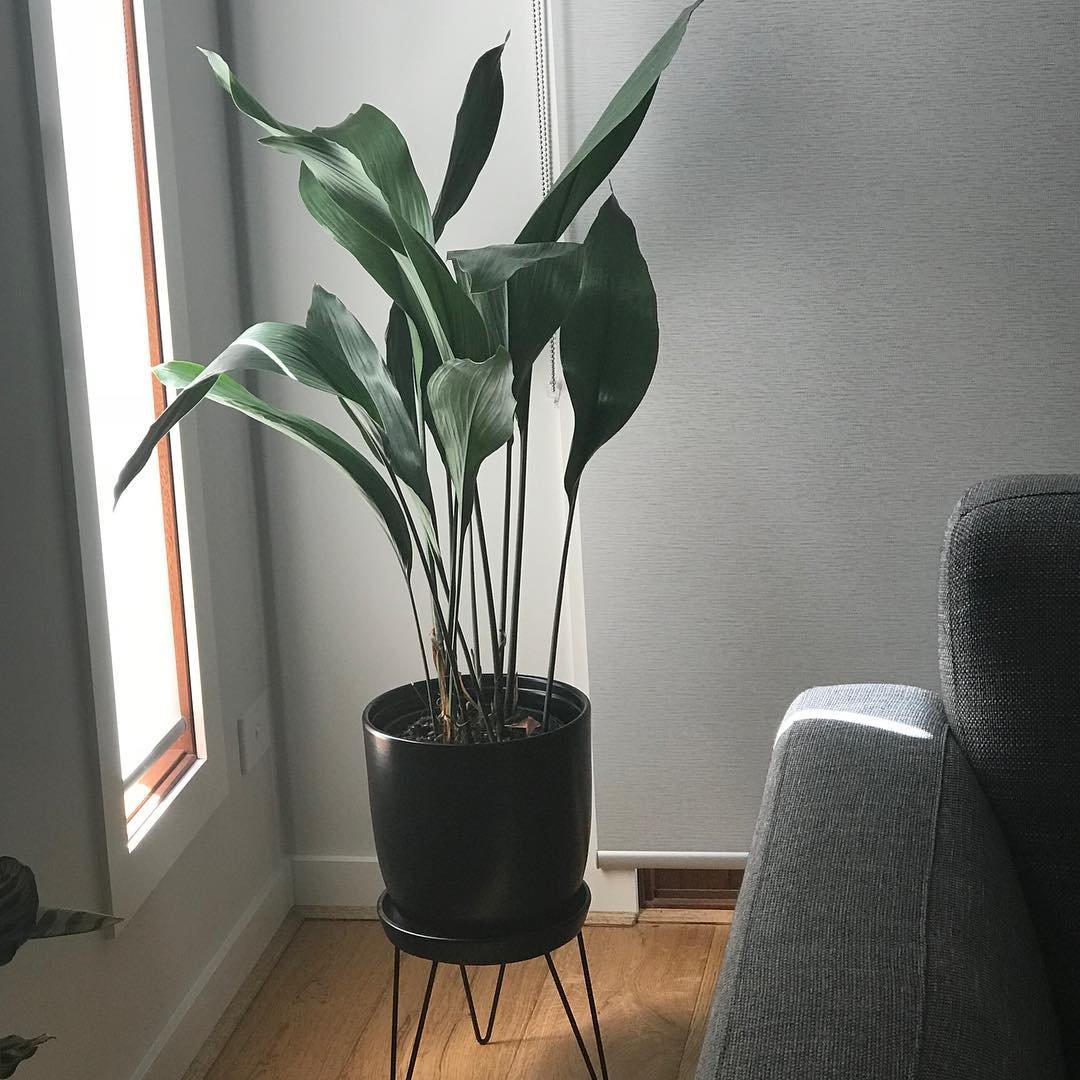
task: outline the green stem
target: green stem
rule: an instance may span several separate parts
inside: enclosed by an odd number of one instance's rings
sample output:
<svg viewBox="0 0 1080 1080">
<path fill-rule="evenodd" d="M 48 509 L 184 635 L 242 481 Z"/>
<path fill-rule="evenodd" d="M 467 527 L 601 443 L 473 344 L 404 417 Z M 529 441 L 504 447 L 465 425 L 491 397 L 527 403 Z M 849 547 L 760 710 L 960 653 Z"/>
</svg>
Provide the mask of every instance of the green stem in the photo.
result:
<svg viewBox="0 0 1080 1080">
<path fill-rule="evenodd" d="M 479 497 L 475 501 L 475 514 L 484 580 L 491 640 L 493 664 L 493 680 L 492 711 L 496 734 L 501 739 L 502 723 L 499 715 L 502 674 L 502 649 L 498 637 L 498 631 L 487 543 Z"/>
<path fill-rule="evenodd" d="M 543 712 L 540 731 L 547 732 L 549 725 L 549 715 L 557 653 L 558 639 L 570 542 L 577 497 L 576 483 L 569 498 L 566 527 L 564 536 L 553 620 Z"/>
<path fill-rule="evenodd" d="M 520 435 L 518 496 L 511 604 L 506 672 L 506 685 L 504 693 L 504 716 L 509 718 L 517 679 L 517 657 L 523 549 L 528 448 L 528 427 L 529 399 L 527 395 L 520 404 L 518 422 Z"/>
</svg>

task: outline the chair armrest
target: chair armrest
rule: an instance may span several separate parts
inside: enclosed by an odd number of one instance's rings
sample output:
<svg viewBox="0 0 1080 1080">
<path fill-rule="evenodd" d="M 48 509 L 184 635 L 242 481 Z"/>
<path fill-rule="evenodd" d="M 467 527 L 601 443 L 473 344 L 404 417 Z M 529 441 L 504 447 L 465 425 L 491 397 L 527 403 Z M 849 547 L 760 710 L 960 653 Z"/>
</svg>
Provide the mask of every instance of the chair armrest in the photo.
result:
<svg viewBox="0 0 1080 1080">
<path fill-rule="evenodd" d="M 1037 944 L 997 822 L 949 730 L 938 694 L 901 686 L 855 685 L 808 690 L 792 704 L 777 736 L 763 800 L 697 1074 L 698 1080 L 896 1080 L 1049 1080 L 1064 1076 L 1059 1036 Z"/>
</svg>

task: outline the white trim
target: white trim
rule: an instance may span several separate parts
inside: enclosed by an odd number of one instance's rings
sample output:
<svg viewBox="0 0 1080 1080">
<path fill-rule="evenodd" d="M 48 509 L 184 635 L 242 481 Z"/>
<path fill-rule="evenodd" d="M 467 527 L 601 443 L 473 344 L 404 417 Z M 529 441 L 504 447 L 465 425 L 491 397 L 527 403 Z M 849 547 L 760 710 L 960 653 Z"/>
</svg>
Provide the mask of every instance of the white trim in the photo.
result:
<svg viewBox="0 0 1080 1080">
<path fill-rule="evenodd" d="M 197 439 L 193 424 L 174 442 L 177 488 L 184 495 L 177 503 L 188 624 L 195 645 L 190 652 L 196 731 L 203 760 L 169 796 L 130 841 L 124 810 L 107 619 L 76 282 L 50 3 L 30 4 L 31 29 L 41 127 L 76 502 L 104 818 L 103 829 L 108 868 L 109 908 L 130 919 L 228 794 L 229 778 L 209 581 L 210 560 L 206 538 Z M 162 307 L 171 336 L 165 348 L 183 350 L 187 343 L 186 309 L 163 36 L 159 0 L 152 0 L 144 14 L 142 4 L 135 5 L 144 87 L 147 95 L 148 131 L 153 131 L 160 189 L 154 187 L 157 241 Z"/>
<path fill-rule="evenodd" d="M 292 908 L 293 899 L 290 863 L 283 859 L 279 866 L 227 934 L 219 947 L 195 980 L 132 1074 L 129 1080 L 174 1080 L 183 1073 L 212 1032 L 229 1004 Z"/>
<path fill-rule="evenodd" d="M 376 856 L 318 855 L 292 855 L 295 903 L 301 907 L 353 907 L 374 908 L 384 887 Z"/>
<path fill-rule="evenodd" d="M 744 869 L 748 856 L 748 852 L 609 851 L 598 851 L 598 864 L 605 869 L 626 870 L 643 868 L 654 869 L 670 868 L 675 869 Z"/>
</svg>

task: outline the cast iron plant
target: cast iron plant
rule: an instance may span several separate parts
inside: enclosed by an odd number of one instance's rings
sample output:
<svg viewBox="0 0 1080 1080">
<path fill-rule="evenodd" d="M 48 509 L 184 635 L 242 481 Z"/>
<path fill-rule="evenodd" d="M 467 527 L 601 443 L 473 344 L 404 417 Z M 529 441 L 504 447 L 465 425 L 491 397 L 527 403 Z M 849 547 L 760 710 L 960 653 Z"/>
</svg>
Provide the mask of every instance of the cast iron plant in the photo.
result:
<svg viewBox="0 0 1080 1080">
<path fill-rule="evenodd" d="M 240 111 L 262 128 L 262 144 L 299 159 L 299 194 L 308 211 L 385 292 L 391 302 L 383 350 L 337 297 L 316 285 L 304 325 L 265 321 L 251 326 L 208 364 L 175 361 L 154 368 L 155 377 L 177 392 L 122 471 L 115 488 L 117 499 L 171 428 L 204 399 L 232 408 L 308 447 L 342 471 L 374 509 L 394 549 L 406 586 L 429 690 L 426 728 L 413 736 L 460 742 L 497 742 L 546 730 L 570 537 L 582 471 L 595 452 L 626 424 L 644 397 L 655 369 L 659 338 L 656 295 L 630 218 L 611 193 L 580 243 L 560 239 L 630 145 L 644 119 L 662 75 L 679 46 L 698 0 L 685 9 L 626 80 L 512 243 L 440 253 L 435 246 L 447 222 L 465 203 L 492 148 L 504 103 L 501 61 L 506 41 L 480 56 L 465 87 L 441 189 L 432 210 L 403 135 L 388 117 L 368 103 L 336 125 L 306 129 L 279 120 L 242 85 L 220 55 L 204 50 L 214 74 Z M 525 715 L 516 705 L 532 364 L 556 333 L 575 423 L 563 482 L 569 507 L 555 598 L 546 699 L 540 715 Z M 255 395 L 230 376 L 242 370 L 279 374 L 338 401 L 350 440 L 307 416 L 283 410 Z M 486 517 L 476 486 L 480 465 L 499 451 L 505 456 L 501 514 Z M 436 463 L 443 467 L 446 495 L 429 475 Z M 487 542 L 492 528 L 501 529 L 501 548 Z M 419 579 L 425 602 L 419 605 L 413 579 Z M 486 653 L 491 679 L 481 678 Z"/>
</svg>

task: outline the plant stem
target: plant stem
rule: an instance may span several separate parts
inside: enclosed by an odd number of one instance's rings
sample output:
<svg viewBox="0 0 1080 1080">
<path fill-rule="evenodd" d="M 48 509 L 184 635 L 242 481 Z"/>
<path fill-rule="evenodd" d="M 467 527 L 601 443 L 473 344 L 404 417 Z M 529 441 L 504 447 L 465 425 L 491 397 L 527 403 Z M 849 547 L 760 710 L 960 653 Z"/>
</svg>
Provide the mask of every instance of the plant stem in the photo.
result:
<svg viewBox="0 0 1080 1080">
<path fill-rule="evenodd" d="M 508 719 L 510 715 L 512 696 L 516 690 L 517 672 L 517 655 L 523 547 L 524 541 L 525 507 L 528 447 L 528 431 L 529 399 L 527 395 L 520 404 L 518 420 L 520 436 L 518 497 L 515 546 L 506 674 L 506 685 L 504 695 L 504 716 Z"/>
<path fill-rule="evenodd" d="M 506 629 L 509 571 L 512 507 L 513 453 L 514 441 L 512 437 L 506 444 L 502 557 L 499 626 L 500 656 L 504 655 L 506 646 Z"/>
<path fill-rule="evenodd" d="M 425 678 L 425 687 L 430 715 L 432 720 L 433 728 L 435 721 L 435 714 L 434 705 L 431 693 L 431 677 L 427 654 L 427 647 L 420 621 L 414 591 L 410 577 L 406 574 L 406 582 L 424 668 Z"/>
<path fill-rule="evenodd" d="M 493 681 L 492 710 L 496 736 L 501 740 L 502 719 L 499 715 L 502 673 L 502 645 L 499 640 L 488 551 L 482 513 L 478 496 L 475 505 L 475 517 L 478 533 L 487 604 L 493 662 Z"/>
<path fill-rule="evenodd" d="M 474 663 L 478 674 L 482 672 L 478 612 L 474 528 L 470 522 L 468 532 L 469 546 L 470 592 L 472 628 L 473 636 Z M 478 680 L 476 686 L 476 694 L 479 699 L 482 694 L 482 689 Z"/>
<path fill-rule="evenodd" d="M 576 483 L 569 497 L 566 526 L 562 550 L 556 597 L 550 646 L 548 668 L 541 728 L 541 732 L 547 732 L 549 725 L 549 714 L 557 652 L 559 630 L 569 549 L 578 490 Z"/>
</svg>

